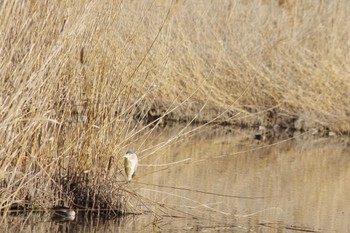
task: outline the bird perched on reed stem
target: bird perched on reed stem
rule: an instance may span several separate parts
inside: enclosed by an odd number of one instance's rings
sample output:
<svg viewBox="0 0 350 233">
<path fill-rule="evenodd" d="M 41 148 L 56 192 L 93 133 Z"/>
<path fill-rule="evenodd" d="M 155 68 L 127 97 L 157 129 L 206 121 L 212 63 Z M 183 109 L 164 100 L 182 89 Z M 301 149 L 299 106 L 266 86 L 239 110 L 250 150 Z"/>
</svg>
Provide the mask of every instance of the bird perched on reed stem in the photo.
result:
<svg viewBox="0 0 350 233">
<path fill-rule="evenodd" d="M 128 150 L 126 154 L 124 156 L 124 166 L 126 174 L 128 181 L 130 181 L 133 177 L 134 176 L 137 169 L 138 164 L 138 160 L 137 156 L 133 151 L 129 150 Z"/>
</svg>

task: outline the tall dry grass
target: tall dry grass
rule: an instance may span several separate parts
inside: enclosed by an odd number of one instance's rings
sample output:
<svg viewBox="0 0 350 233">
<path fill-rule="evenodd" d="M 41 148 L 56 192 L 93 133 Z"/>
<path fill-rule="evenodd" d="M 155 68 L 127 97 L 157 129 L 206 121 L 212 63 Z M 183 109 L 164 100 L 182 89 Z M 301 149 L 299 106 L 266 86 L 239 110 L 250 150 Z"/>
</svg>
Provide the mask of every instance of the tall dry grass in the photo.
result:
<svg viewBox="0 0 350 233">
<path fill-rule="evenodd" d="M 0 5 L 0 68 L 1 72 L 0 119 L 0 209 L 6 209 L 13 203 L 25 200 L 37 206 L 46 208 L 55 204 L 76 205 L 88 208 L 102 208 L 127 211 L 128 194 L 132 193 L 124 183 L 120 164 L 121 156 L 139 138 L 148 139 L 151 129 L 137 122 L 147 118 L 147 110 L 154 108 L 173 119 L 208 122 L 213 120 L 221 122 L 263 124 L 267 112 L 312 121 L 338 132 L 349 132 L 350 128 L 350 65 L 349 53 L 350 4 L 347 0 L 333 1 L 201 1 L 67 1 L 33 1 L 3 1 Z"/>
</svg>

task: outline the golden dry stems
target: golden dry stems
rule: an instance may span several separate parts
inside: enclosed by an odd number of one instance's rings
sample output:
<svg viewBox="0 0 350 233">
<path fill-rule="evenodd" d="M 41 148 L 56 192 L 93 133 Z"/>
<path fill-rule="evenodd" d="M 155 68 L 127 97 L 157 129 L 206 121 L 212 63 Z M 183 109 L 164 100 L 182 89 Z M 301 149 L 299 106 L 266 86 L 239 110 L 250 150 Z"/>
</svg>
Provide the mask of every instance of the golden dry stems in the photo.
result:
<svg viewBox="0 0 350 233">
<path fill-rule="evenodd" d="M 226 0 L 220 2 L 174 1 L 62 1 L 6 1 L 0 4 L 0 68 L 1 72 L 0 87 L 0 158 L 1 206 L 16 200 L 28 199 L 40 206 L 47 207 L 60 202 L 73 203 L 77 195 L 74 190 L 92 190 L 78 197 L 96 201 L 99 191 L 109 205 L 117 207 L 118 191 L 109 196 L 109 190 L 122 174 L 118 165 L 129 144 L 139 138 L 146 140 L 153 130 L 146 126 L 140 126 L 137 121 L 147 118 L 147 111 L 154 107 L 161 109 L 175 119 L 187 119 L 188 123 L 195 120 L 251 123 L 270 110 L 289 116 L 296 116 L 316 122 L 338 132 L 350 132 L 350 68 L 349 53 L 350 3 L 345 0 L 331 2 L 297 1 L 254 1 L 234 2 Z M 84 182 L 83 186 L 77 186 L 77 181 Z M 121 193 L 124 188 L 118 186 Z"/>
</svg>

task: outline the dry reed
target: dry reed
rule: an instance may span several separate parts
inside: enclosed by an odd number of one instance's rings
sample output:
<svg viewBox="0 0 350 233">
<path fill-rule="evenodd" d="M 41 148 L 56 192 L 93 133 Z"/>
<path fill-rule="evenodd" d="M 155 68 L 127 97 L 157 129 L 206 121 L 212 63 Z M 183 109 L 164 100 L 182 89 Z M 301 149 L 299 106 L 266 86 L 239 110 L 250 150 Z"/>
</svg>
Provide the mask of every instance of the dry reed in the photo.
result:
<svg viewBox="0 0 350 233">
<path fill-rule="evenodd" d="M 147 139 L 150 132 L 163 123 L 164 118 L 190 123 L 197 122 L 212 122 L 249 125 L 266 125 L 270 117 L 275 124 L 281 118 L 300 120 L 341 133 L 350 132 L 349 28 L 350 4 L 347 0 L 329 2 L 301 1 L 224 1 L 218 2 L 176 1 L 67 1 L 33 1 L 3 1 L 0 5 L 0 59 L 1 81 L 0 104 L 0 206 L 2 210 L 9 209 L 13 203 L 29 203 L 37 208 L 47 208 L 55 204 L 74 205 L 81 208 L 114 210 L 118 212 L 136 211 L 127 205 L 130 197 L 140 198 L 125 186 L 120 164 L 121 156 L 128 148 L 130 143 L 140 138 Z M 179 135 L 186 137 L 182 130 Z"/>
</svg>

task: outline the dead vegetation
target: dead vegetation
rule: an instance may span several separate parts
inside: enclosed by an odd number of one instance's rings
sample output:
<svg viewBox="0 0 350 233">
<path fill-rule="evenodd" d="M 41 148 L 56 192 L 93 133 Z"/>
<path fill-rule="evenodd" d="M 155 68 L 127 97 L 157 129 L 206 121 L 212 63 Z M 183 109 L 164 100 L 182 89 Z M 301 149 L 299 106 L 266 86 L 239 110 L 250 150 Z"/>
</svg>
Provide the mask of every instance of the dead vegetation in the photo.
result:
<svg viewBox="0 0 350 233">
<path fill-rule="evenodd" d="M 253 126 L 273 126 L 282 118 L 281 125 L 303 121 L 309 128 L 321 126 L 339 133 L 348 133 L 350 129 L 349 31 L 350 9 L 348 1 L 227 1 L 217 2 L 165 1 L 64 1 L 3 1 L 0 5 L 0 89 L 0 209 L 5 210 L 18 201 L 30 202 L 38 209 L 60 204 L 90 209 L 106 209 L 127 212 L 128 197 L 140 198 L 125 186 L 120 160 L 132 141 L 144 137 L 152 128 L 165 126 L 166 122 L 207 123 L 211 122 Z"/>
</svg>

